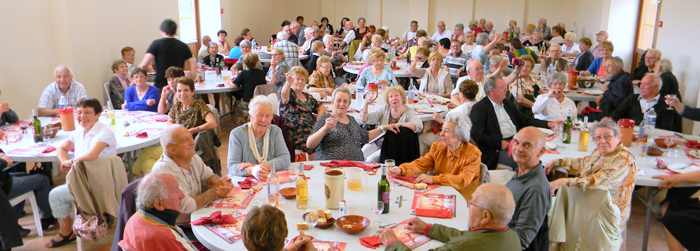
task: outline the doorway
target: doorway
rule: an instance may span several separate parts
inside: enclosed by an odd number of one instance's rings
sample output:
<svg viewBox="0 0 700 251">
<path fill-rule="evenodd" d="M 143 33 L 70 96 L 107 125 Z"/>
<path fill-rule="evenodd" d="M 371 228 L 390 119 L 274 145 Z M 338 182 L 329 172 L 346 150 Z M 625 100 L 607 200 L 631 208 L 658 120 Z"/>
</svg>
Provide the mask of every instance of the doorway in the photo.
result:
<svg viewBox="0 0 700 251">
<path fill-rule="evenodd" d="M 656 44 L 659 25 L 659 20 L 661 9 L 661 0 L 641 0 L 639 14 L 640 12 L 637 28 L 637 33 L 635 50 L 632 67 L 630 72 L 634 70 L 640 64 L 641 56 L 647 49 L 656 48 Z"/>
</svg>

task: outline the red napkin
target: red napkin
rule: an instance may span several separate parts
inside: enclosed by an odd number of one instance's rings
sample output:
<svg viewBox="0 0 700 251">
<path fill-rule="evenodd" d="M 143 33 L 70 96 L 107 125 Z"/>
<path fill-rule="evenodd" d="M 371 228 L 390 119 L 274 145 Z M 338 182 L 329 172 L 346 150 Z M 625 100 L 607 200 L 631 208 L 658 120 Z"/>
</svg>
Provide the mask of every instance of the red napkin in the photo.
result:
<svg viewBox="0 0 700 251">
<path fill-rule="evenodd" d="M 442 124 L 438 123 L 436 123 L 431 129 L 434 135 L 435 134 L 439 134 L 441 130 Z"/>
<path fill-rule="evenodd" d="M 415 209 L 415 215 L 418 216 L 428 217 L 441 218 L 452 218 L 453 214 L 450 210 L 446 209 L 439 210 L 423 209 Z"/>
<path fill-rule="evenodd" d="M 381 245 L 380 237 L 378 236 L 371 236 L 369 237 L 365 237 L 359 238 L 362 245 L 369 248 L 375 249 Z"/>
<path fill-rule="evenodd" d="M 582 110 L 581 114 L 585 114 L 584 115 L 592 113 L 602 113 L 603 111 L 599 109 L 595 109 L 591 107 L 586 107 Z"/>
<path fill-rule="evenodd" d="M 414 184 L 417 178 L 417 177 L 418 176 L 393 176 L 394 179 L 405 181 Z"/>
<path fill-rule="evenodd" d="M 158 116 L 155 120 L 155 121 L 160 122 L 166 122 L 170 119 L 168 117 Z"/>
<path fill-rule="evenodd" d="M 137 134 L 136 133 L 135 137 L 140 138 L 147 138 L 148 136 L 147 132 L 142 132 Z"/>
<path fill-rule="evenodd" d="M 373 168 L 381 166 L 379 164 L 373 165 L 368 165 L 361 162 L 350 161 L 350 160 L 345 159 L 343 160 L 338 160 L 340 161 L 335 160 L 328 162 L 324 162 L 319 164 L 323 166 L 336 167 L 359 167 L 365 170 L 366 171 L 374 171 Z"/>
<path fill-rule="evenodd" d="M 314 165 L 304 165 L 304 170 L 309 171 L 307 170 L 312 170 L 314 167 Z"/>
<path fill-rule="evenodd" d="M 231 214 L 222 214 L 220 210 L 219 210 L 206 217 L 201 217 L 201 218 L 191 222 L 192 225 L 199 225 L 212 223 L 217 224 L 233 224 L 237 223 L 237 219 L 236 221 Z"/>
<path fill-rule="evenodd" d="M 251 189 L 252 185 L 257 182 L 257 181 L 258 180 L 253 177 L 249 177 L 242 181 L 238 182 L 238 183 L 242 190 L 243 189 Z"/>
<path fill-rule="evenodd" d="M 41 152 L 43 153 L 49 153 L 54 151 L 57 149 L 54 147 L 47 147 L 48 148 L 44 149 L 44 151 Z"/>
</svg>

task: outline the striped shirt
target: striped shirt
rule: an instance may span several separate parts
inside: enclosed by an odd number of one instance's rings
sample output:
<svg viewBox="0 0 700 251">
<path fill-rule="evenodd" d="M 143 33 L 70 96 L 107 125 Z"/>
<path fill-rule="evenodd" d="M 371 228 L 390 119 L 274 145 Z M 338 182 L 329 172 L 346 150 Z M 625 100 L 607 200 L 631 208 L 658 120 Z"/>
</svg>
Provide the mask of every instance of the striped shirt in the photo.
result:
<svg viewBox="0 0 700 251">
<path fill-rule="evenodd" d="M 443 65 L 447 66 L 449 70 L 450 75 L 454 78 L 458 78 L 457 73 L 460 68 L 465 67 L 467 63 L 471 60 L 471 56 L 465 53 L 460 53 L 459 55 L 455 56 L 451 53 L 449 53 L 445 58 L 443 61 Z"/>
<path fill-rule="evenodd" d="M 61 96 L 65 96 L 67 102 L 69 106 L 76 106 L 78 101 L 83 98 L 87 98 L 86 90 L 83 85 L 76 81 L 72 80 L 71 84 L 69 88 L 65 94 L 62 93 L 58 86 L 56 82 L 51 83 L 50 85 L 46 87 L 42 93 L 39 103 L 38 108 L 53 109 L 58 109 Z"/>
<path fill-rule="evenodd" d="M 279 41 L 275 43 L 273 47 L 282 49 L 285 55 L 285 59 L 294 59 L 299 58 L 298 50 L 298 45 L 294 43 L 287 40 L 282 40 L 284 41 Z"/>
</svg>

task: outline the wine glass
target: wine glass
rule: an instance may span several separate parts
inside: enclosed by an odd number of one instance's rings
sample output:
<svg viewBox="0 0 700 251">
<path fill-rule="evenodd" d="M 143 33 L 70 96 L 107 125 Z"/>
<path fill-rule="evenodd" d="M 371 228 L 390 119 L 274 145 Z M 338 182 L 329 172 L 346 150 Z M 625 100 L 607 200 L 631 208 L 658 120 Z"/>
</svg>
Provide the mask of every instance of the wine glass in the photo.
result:
<svg viewBox="0 0 700 251">
<path fill-rule="evenodd" d="M 391 159 L 386 159 L 384 165 L 385 163 L 387 175 L 391 175 L 390 170 L 394 168 L 395 166 L 395 160 Z M 395 183 L 392 178 L 389 180 L 390 186 L 390 191 L 393 191 L 395 187 Z"/>
<path fill-rule="evenodd" d="M 671 137 L 665 137 L 664 140 L 667 146 L 668 152 L 667 156 L 670 157 L 677 157 L 677 150 L 674 146 L 674 148 L 670 147 L 675 143 L 673 138 Z"/>
<path fill-rule="evenodd" d="M 292 179 L 292 181 L 296 181 L 297 176 L 298 177 L 300 170 L 298 169 L 303 168 L 303 162 L 300 162 L 298 165 L 298 167 L 290 167 L 288 170 Z M 290 183 L 293 185 L 296 183 L 292 182 Z"/>
<path fill-rule="evenodd" d="M 370 203 L 371 211 L 377 215 L 377 220 L 376 218 L 375 223 L 378 227 L 379 226 L 381 225 L 381 221 L 379 215 L 383 212 L 384 208 L 384 203 L 381 201 L 374 201 Z"/>
<path fill-rule="evenodd" d="M 316 212 L 309 210 L 309 211 L 304 217 L 305 222 L 307 223 L 312 230 L 312 234 L 311 236 L 317 237 L 315 234 L 315 227 L 318 221 L 319 216 L 318 215 Z"/>
<path fill-rule="evenodd" d="M 664 97 L 667 99 L 677 99 L 677 95 L 675 94 L 669 94 Z M 668 106 L 667 109 L 668 110 L 674 110 L 676 109 L 672 106 Z"/>
<path fill-rule="evenodd" d="M 26 130 L 29 126 L 29 123 L 27 122 L 21 121 L 18 123 L 22 131 L 22 134 L 26 134 Z"/>
<path fill-rule="evenodd" d="M 50 136 L 52 136 L 53 132 L 54 131 L 50 128 L 47 127 L 42 129 L 43 141 L 44 145 L 48 145 L 49 143 Z"/>
<path fill-rule="evenodd" d="M 377 92 L 375 91 L 371 91 L 367 93 L 369 98 L 373 100 L 375 100 L 377 97 Z"/>
</svg>

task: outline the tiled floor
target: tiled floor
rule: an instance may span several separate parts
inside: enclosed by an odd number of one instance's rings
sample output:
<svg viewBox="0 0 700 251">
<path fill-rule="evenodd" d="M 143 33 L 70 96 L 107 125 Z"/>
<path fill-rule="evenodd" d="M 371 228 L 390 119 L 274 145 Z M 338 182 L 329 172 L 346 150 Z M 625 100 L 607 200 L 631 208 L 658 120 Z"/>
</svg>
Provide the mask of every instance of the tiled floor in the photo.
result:
<svg viewBox="0 0 700 251">
<path fill-rule="evenodd" d="M 53 227 L 47 231 L 44 231 L 44 237 L 38 237 L 36 231 L 31 209 L 27 202 L 25 209 L 28 214 L 19 221 L 22 227 L 33 230 L 31 234 L 23 239 L 25 245 L 13 250 L 76 250 L 77 246 L 75 242 L 60 248 L 52 249 L 45 248 L 44 244 L 50 241 L 50 239 L 58 233 L 57 227 Z M 641 250 L 645 208 L 639 200 L 634 199 L 632 205 L 632 214 L 628 223 L 627 240 L 626 244 L 627 250 Z M 659 251 L 664 250 L 668 250 L 661 222 L 654 217 L 652 218 L 649 241 L 649 250 Z M 107 236 L 98 242 L 84 241 L 84 250 L 94 250 L 103 251 L 110 250 L 114 233 L 114 228 L 110 228 Z M 226 164 L 226 159 L 228 148 L 228 144 L 224 143 L 219 149 L 220 156 L 222 164 L 222 173 L 229 173 Z M 228 116 L 222 119 L 222 132 L 230 132 L 232 128 L 231 117 Z M 53 178 L 56 184 L 63 184 L 65 175 L 60 171 L 59 176 Z M 229 133 L 222 133 L 221 138 L 221 142 L 228 142 Z"/>
</svg>

